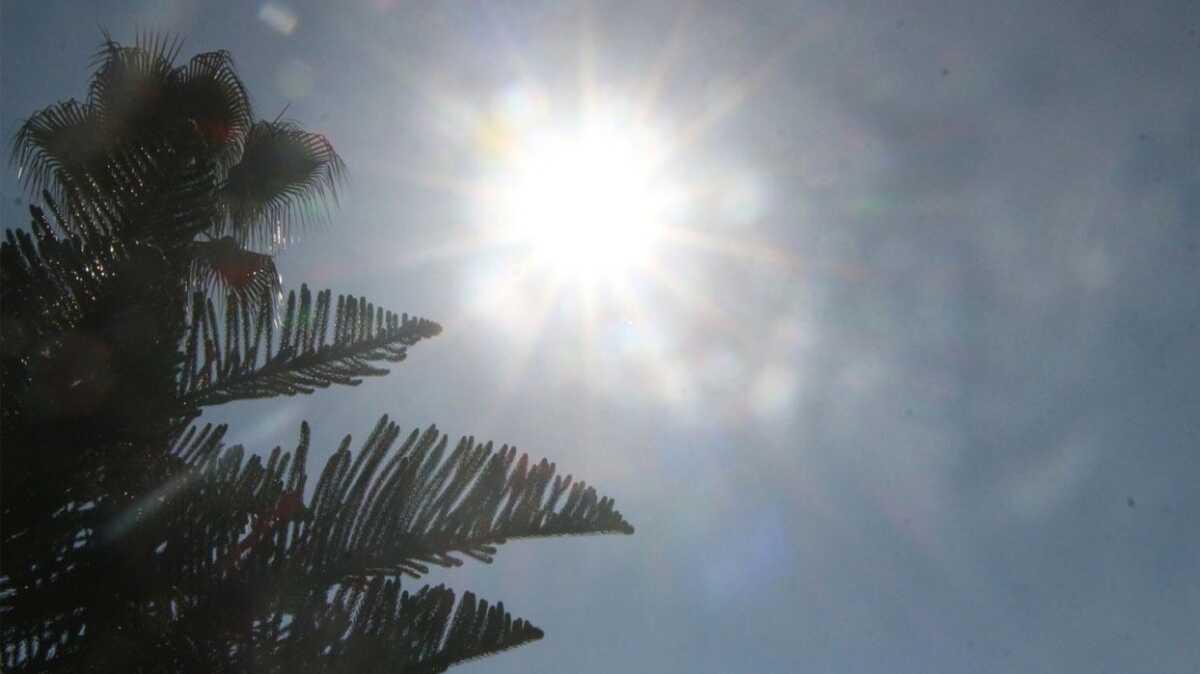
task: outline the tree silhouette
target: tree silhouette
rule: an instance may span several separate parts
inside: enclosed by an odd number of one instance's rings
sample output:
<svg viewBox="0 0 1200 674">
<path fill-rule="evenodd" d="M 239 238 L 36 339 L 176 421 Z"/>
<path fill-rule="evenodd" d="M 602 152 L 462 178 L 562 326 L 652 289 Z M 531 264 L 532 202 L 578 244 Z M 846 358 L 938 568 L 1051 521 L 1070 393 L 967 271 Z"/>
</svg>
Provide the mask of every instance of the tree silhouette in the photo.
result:
<svg viewBox="0 0 1200 674">
<path fill-rule="evenodd" d="M 283 299 L 269 250 L 286 240 L 293 228 L 321 220 L 342 179 L 342 162 L 326 139 L 284 119 L 257 120 L 227 52 L 203 53 L 177 66 L 178 42 L 148 36 L 125 47 L 106 37 L 96 57 L 86 101 L 62 101 L 31 116 L 14 136 L 13 159 L 25 183 L 45 207 L 32 206 L 29 231 L 9 230 L 0 249 L 0 360 L 2 364 L 0 615 L 4 671 L 330 672 L 341 671 L 433 672 L 541 638 L 542 631 L 496 604 L 440 586 L 403 590 L 400 577 L 420 578 L 432 566 L 455 567 L 466 557 L 488 563 L 507 539 L 634 531 L 609 500 L 547 463 L 467 437 L 452 444 L 434 427 L 404 435 L 385 415 L 354 453 L 347 435 L 311 486 L 306 468 L 310 432 L 304 422 L 294 451 L 273 450 L 266 458 L 223 443 L 226 426 L 196 423 L 205 407 L 245 399 L 295 395 L 384 374 L 415 344 L 441 332 L 433 321 L 388 312 L 364 300 L 301 288 Z"/>
</svg>

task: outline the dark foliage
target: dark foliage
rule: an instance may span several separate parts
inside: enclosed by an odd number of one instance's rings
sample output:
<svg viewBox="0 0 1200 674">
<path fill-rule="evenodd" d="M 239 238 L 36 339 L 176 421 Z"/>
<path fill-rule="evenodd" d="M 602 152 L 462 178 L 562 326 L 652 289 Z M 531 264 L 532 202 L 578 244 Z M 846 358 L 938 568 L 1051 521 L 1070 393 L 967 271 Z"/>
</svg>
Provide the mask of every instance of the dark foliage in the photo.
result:
<svg viewBox="0 0 1200 674">
<path fill-rule="evenodd" d="M 13 156 L 31 190 L 41 191 L 45 208 L 32 207 L 29 230 L 9 230 L 0 248 L 0 448 L 3 464 L 0 498 L 0 661 L 5 671 L 260 672 L 433 672 L 542 638 L 541 630 L 468 592 L 459 597 L 443 586 L 402 589 L 401 577 L 420 578 L 431 566 L 456 567 L 467 557 L 487 563 L 512 538 L 633 532 L 609 499 L 513 449 L 464 438 L 453 445 L 433 427 L 406 435 L 384 416 L 354 454 L 347 435 L 312 484 L 308 478 L 309 427 L 302 423 L 296 450 L 261 456 L 224 443 L 226 426 L 193 425 L 205 407 L 242 399 L 297 395 L 386 373 L 383 365 L 403 361 L 410 346 L 441 332 L 436 322 L 385 311 L 363 299 L 301 289 L 281 301 L 272 257 L 246 246 L 283 241 L 291 224 L 308 222 L 338 185 L 343 165 L 327 140 L 288 121 L 257 121 L 227 52 L 208 53 L 177 67 L 178 42 L 147 37 L 131 48 L 106 40 L 99 52 L 86 102 L 63 102 L 33 115 L 16 133 Z"/>
</svg>

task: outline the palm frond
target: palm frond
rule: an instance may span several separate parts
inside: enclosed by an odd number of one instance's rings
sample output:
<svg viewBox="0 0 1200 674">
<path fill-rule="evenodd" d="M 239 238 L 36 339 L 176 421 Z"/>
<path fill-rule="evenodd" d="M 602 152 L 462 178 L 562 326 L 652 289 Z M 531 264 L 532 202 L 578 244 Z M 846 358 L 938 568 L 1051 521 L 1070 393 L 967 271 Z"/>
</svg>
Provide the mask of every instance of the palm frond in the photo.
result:
<svg viewBox="0 0 1200 674">
<path fill-rule="evenodd" d="M 303 285 L 299 294 L 289 293 L 278 343 L 274 342 L 274 305 L 266 300 L 249 301 L 232 294 L 225 302 L 224 323 L 218 322 L 214 303 L 201 293 L 194 294 L 191 324 L 185 343 L 185 358 L 179 385 L 180 400 L 184 405 L 196 407 L 219 404 L 233 400 L 304 394 L 336 384 L 357 385 L 366 376 L 381 376 L 389 371 L 373 363 L 403 361 L 409 346 L 440 333 L 442 327 L 429 320 L 388 312 L 361 299 L 340 295 L 335 306 L 329 289 L 314 295 Z"/>
<path fill-rule="evenodd" d="M 188 119 L 202 138 L 216 153 L 225 169 L 229 168 L 252 125 L 253 117 L 248 93 L 236 72 L 232 58 L 226 50 L 197 54 L 188 63 L 173 70 L 171 74 L 170 103 L 172 116 L 179 119 Z"/>
<path fill-rule="evenodd" d="M 37 113 L 19 129 L 14 139 L 14 160 L 28 189 L 41 188 L 45 199 L 57 202 L 63 209 L 62 226 L 73 233 L 96 219 L 107 221 L 127 239 L 139 237 L 172 246 L 191 240 L 196 234 L 210 229 L 225 217 L 223 206 L 214 197 L 220 175 L 213 163 L 186 158 L 173 143 L 160 140 L 115 145 L 97 131 L 101 123 L 87 107 L 72 100 Z"/>
<path fill-rule="evenodd" d="M 162 132 L 171 111 L 165 103 L 169 102 L 174 62 L 181 47 L 180 39 L 165 35 L 147 34 L 138 37 L 133 46 L 123 46 L 107 36 L 92 60 L 94 69 L 89 86 L 88 103 L 101 121 L 104 133 L 119 142 L 141 135 Z"/>
<path fill-rule="evenodd" d="M 213 237 L 233 236 L 239 244 L 272 247 L 285 243 L 294 228 L 323 220 L 328 199 L 335 201 L 346 167 L 328 140 L 287 120 L 254 121 L 250 99 L 227 51 L 201 53 L 182 66 L 174 66 L 181 45 L 176 38 L 140 35 L 134 46 L 124 46 L 107 37 L 96 54 L 86 102 L 69 100 L 35 113 L 19 128 L 12 141 L 12 160 L 27 188 L 34 192 L 48 189 L 70 209 L 121 199 L 133 183 L 157 172 L 204 171 L 214 162 L 221 187 L 211 186 L 206 197 L 221 217 L 207 215 L 201 229 Z"/>
<path fill-rule="evenodd" d="M 71 195 L 77 198 L 116 198 L 125 186 L 112 176 L 114 160 L 125 165 L 136 155 L 153 155 L 161 166 L 168 156 L 185 166 L 215 158 L 225 172 L 235 161 L 253 121 L 248 95 L 226 51 L 201 53 L 179 68 L 173 65 L 179 50 L 179 40 L 143 35 L 134 46 L 124 46 L 107 37 L 96 56 L 86 103 L 70 100 L 49 107 L 30 117 L 18 130 L 13 139 L 12 160 L 29 190 L 51 189 L 60 201 L 68 202 L 67 193 L 91 181 L 98 187 L 92 193 Z"/>
<path fill-rule="evenodd" d="M 223 195 L 229 209 L 231 233 L 241 243 L 276 246 L 286 242 L 294 226 L 310 224 L 322 218 L 326 196 L 336 201 L 338 188 L 344 176 L 345 165 L 328 140 L 322 135 L 306 131 L 291 121 L 263 121 L 254 124 L 247 135 L 239 163 L 230 168 Z"/>
<path fill-rule="evenodd" d="M 190 250 L 189 286 L 209 296 L 234 295 L 239 306 L 251 306 L 264 303 L 271 304 L 275 296 L 281 293 L 281 280 L 272 256 L 245 249 L 231 237 L 223 237 L 219 239 L 191 242 Z"/>
<path fill-rule="evenodd" d="M 71 99 L 48 107 L 31 115 L 18 129 L 13 138 L 11 150 L 11 163 L 18 169 L 18 177 L 29 191 L 34 194 L 48 189 L 61 199 L 62 195 L 54 179 L 61 175 L 66 181 L 77 180 L 101 165 L 110 148 L 109 140 L 100 131 L 100 121 L 90 106 Z"/>
</svg>

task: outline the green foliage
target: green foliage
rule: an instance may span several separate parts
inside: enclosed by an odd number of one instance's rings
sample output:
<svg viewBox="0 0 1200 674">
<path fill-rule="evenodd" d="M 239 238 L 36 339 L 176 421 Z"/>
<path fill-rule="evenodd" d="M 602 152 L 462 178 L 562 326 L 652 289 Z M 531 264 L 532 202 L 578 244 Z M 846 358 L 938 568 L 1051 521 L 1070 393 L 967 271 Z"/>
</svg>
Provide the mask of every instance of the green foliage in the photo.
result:
<svg viewBox="0 0 1200 674">
<path fill-rule="evenodd" d="M 508 539 L 634 531 L 609 499 L 557 472 L 554 464 L 466 437 L 453 444 L 435 428 L 401 437 L 400 428 L 384 416 L 354 454 L 347 435 L 311 486 L 306 469 L 310 432 L 305 422 L 295 451 L 257 455 L 224 443 L 227 427 L 192 424 L 206 407 L 237 400 L 295 395 L 388 373 L 383 365 L 404 361 L 408 348 L 441 332 L 436 322 L 383 310 L 363 299 L 301 288 L 282 301 L 271 255 L 248 246 L 284 241 L 292 224 L 304 224 L 336 193 L 343 166 L 329 142 L 289 121 L 254 121 L 246 92 L 226 52 L 202 54 L 176 67 L 177 42 L 148 37 L 130 48 L 106 39 L 98 54 L 86 102 L 67 101 L 35 113 L 16 133 L 13 156 L 31 190 L 41 190 L 45 209 L 32 207 L 29 231 L 8 231 L 0 249 L 0 459 L 0 663 L 6 671 L 323 672 L 346 671 L 433 672 L 542 638 L 541 630 L 466 591 L 460 598 L 444 586 L 405 590 L 401 577 L 419 578 L 433 566 L 456 567 L 467 557 L 488 563 Z"/>
</svg>

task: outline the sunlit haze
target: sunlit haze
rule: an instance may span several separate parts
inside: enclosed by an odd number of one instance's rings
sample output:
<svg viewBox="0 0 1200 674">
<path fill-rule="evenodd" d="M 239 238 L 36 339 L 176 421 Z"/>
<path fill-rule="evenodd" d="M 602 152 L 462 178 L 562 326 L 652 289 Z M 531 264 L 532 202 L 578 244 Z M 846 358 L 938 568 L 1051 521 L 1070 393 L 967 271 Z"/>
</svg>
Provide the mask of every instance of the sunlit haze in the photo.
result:
<svg viewBox="0 0 1200 674">
<path fill-rule="evenodd" d="M 1200 487 L 1200 2 L 818 2 L 814 0 L 437 1 L 44 0 L 2 3 L 0 137 L 11 140 L 20 119 L 65 97 L 82 98 L 101 26 L 124 42 L 147 30 L 184 35 L 183 55 L 228 48 L 252 96 L 256 118 L 284 117 L 327 136 L 346 161 L 348 179 L 326 224 L 309 227 L 277 257 L 285 287 L 327 288 L 441 323 L 444 333 L 412 347 L 390 376 L 288 399 L 205 410 L 201 422 L 232 420 L 228 441 L 260 454 L 294 447 L 302 419 L 312 426 L 310 467 L 321 465 L 349 432 L 356 451 L 382 412 L 409 428 L 435 423 L 448 434 L 510 444 L 613 497 L 636 535 L 507 542 L 491 566 L 470 562 L 428 580 L 475 593 L 546 629 L 546 640 L 451 670 L 457 672 L 883 673 L 1194 673 L 1200 665 Z M 8 169 L 1 206 L 7 228 L 26 224 L 29 198 Z"/>
</svg>

